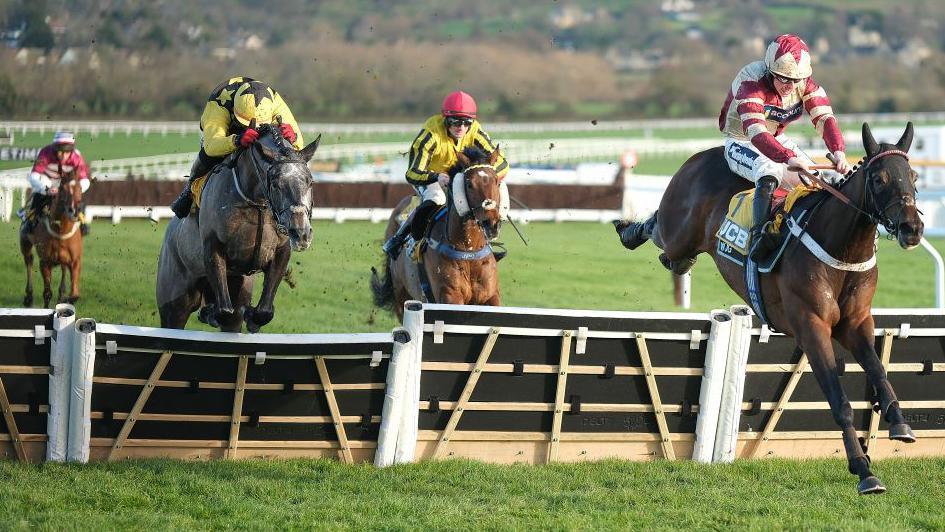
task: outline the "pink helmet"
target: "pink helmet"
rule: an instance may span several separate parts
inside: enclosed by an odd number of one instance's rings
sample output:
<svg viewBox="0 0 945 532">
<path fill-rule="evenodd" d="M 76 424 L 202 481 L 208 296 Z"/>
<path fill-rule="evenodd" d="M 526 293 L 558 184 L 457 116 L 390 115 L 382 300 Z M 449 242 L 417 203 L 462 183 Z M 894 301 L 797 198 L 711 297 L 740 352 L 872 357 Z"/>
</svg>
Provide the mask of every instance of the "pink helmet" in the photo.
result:
<svg viewBox="0 0 945 532">
<path fill-rule="evenodd" d="M 780 76 L 798 80 L 810 77 L 812 72 L 810 52 L 806 43 L 799 37 L 793 34 L 784 34 L 779 36 L 768 46 L 765 56 L 765 65 L 769 71 Z"/>
<path fill-rule="evenodd" d="M 446 96 L 442 105 L 442 112 L 443 116 L 448 117 L 454 116 L 459 117 L 465 117 L 475 119 L 477 111 L 477 106 L 475 101 L 472 96 L 462 91 L 455 91 Z"/>
</svg>

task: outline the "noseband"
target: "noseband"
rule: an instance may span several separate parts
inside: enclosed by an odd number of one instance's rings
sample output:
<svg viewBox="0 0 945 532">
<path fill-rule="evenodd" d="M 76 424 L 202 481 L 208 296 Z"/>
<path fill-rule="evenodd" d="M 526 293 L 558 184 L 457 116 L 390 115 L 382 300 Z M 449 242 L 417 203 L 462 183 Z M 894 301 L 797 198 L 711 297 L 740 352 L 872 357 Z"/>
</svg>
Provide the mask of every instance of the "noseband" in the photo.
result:
<svg viewBox="0 0 945 532">
<path fill-rule="evenodd" d="M 866 198 L 869 203 L 871 212 L 868 215 L 872 222 L 883 226 L 889 235 L 898 236 L 899 225 L 905 206 L 911 204 L 915 205 L 915 199 L 902 195 L 897 198 L 892 199 L 881 209 L 877 204 L 876 196 L 872 185 L 875 180 L 869 172 L 870 167 L 873 163 L 881 158 L 892 155 L 896 155 L 901 156 L 906 159 L 907 165 L 909 159 L 908 154 L 901 150 L 895 149 L 892 149 L 881 152 L 868 160 L 863 170 L 867 179 L 866 188 Z M 899 206 L 895 221 L 887 215 L 888 210 Z"/>
</svg>

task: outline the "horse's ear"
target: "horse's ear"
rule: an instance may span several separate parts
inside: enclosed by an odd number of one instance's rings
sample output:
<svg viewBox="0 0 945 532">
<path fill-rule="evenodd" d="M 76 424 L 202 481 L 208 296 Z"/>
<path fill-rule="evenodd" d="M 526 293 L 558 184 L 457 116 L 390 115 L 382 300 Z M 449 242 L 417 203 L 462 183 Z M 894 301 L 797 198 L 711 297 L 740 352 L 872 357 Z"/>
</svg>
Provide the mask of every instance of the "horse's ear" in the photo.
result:
<svg viewBox="0 0 945 532">
<path fill-rule="evenodd" d="M 489 164 L 494 166 L 496 162 L 497 162 L 500 155 L 500 152 L 499 145 L 497 144 L 494 151 L 490 153 L 489 160 Z"/>
<path fill-rule="evenodd" d="M 914 132 L 913 124 L 911 121 L 907 123 L 906 129 L 902 136 L 897 143 L 897 148 L 902 151 L 907 152 L 911 146 L 913 140 L 913 136 Z"/>
<path fill-rule="evenodd" d="M 879 152 L 879 147 L 870 130 L 868 123 L 864 122 L 862 128 L 862 135 L 863 145 L 866 151 L 867 156 L 874 155 Z"/>
<path fill-rule="evenodd" d="M 322 135 L 320 133 L 317 138 L 302 149 L 300 153 L 306 162 L 310 161 L 317 149 L 319 145 L 320 141 Z"/>
</svg>

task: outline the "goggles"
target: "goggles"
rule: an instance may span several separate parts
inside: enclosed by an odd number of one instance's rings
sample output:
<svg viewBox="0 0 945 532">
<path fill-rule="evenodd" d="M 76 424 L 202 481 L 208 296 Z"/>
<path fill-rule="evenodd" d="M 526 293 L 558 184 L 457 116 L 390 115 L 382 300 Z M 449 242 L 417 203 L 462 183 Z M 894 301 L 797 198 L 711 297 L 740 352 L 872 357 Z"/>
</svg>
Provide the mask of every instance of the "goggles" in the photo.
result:
<svg viewBox="0 0 945 532">
<path fill-rule="evenodd" d="M 456 117 L 448 117 L 445 119 L 447 127 L 452 127 L 463 126 L 468 127 L 472 125 L 473 120 L 468 118 Z"/>
<path fill-rule="evenodd" d="M 779 75 L 772 72 L 771 74 L 774 80 L 778 81 L 783 84 L 795 84 L 804 80 L 802 79 L 798 79 L 790 78 Z"/>
</svg>

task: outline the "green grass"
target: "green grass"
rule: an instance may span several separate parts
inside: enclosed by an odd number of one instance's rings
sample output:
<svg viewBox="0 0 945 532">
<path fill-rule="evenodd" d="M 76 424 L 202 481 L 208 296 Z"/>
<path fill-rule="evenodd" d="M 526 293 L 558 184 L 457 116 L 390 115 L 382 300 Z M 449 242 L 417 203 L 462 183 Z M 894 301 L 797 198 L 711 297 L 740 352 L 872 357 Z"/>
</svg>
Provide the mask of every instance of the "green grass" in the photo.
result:
<svg viewBox="0 0 945 532">
<path fill-rule="evenodd" d="M 658 250 L 650 243 L 631 253 L 621 248 L 611 225 L 595 223 L 537 223 L 521 226 L 531 241 L 527 248 L 508 225 L 501 234 L 508 245 L 510 254 L 500 265 L 502 303 L 511 306 L 643 311 L 674 310 L 670 276 L 657 261 Z M 314 247 L 291 258 L 299 286 L 293 290 L 283 284 L 276 298 L 276 317 L 264 332 L 376 332 L 389 330 L 396 325 L 391 315 L 372 306 L 368 281 L 371 267 L 381 265 L 380 243 L 384 229 L 383 224 L 316 221 Z M 152 326 L 160 324 L 155 305 L 154 280 L 165 223 L 127 220 L 115 226 L 103 219 L 93 222 L 93 234 L 86 240 L 78 315 L 103 322 Z M 880 239 L 878 257 L 881 275 L 874 307 L 929 307 L 934 305 L 933 262 L 924 251 L 903 252 L 892 242 Z M 11 251 L 0 256 L 0 307 L 20 307 L 23 298 L 24 268 L 17 244 L 17 223 L 0 225 L 0 245 Z M 741 302 L 722 280 L 712 261 L 703 255 L 693 270 L 692 309 L 701 311 L 727 307 Z M 40 304 L 41 282 L 38 273 L 34 273 L 35 293 Z M 940 252 L 945 251 L 945 239 L 931 240 Z M 200 325 L 192 318 L 190 326 Z"/>
<path fill-rule="evenodd" d="M 37 466 L 0 462 L 0 508 L 4 528 L 56 530 L 64 526 L 95 530 L 160 529 L 188 530 L 253 529 L 381 530 L 510 530 L 793 529 L 866 530 L 939 529 L 945 527 L 942 486 L 945 481 L 945 459 L 884 460 L 874 463 L 874 469 L 890 490 L 885 496 L 859 497 L 855 490 L 855 477 L 847 473 L 844 460 L 834 459 L 796 462 L 779 460 L 741 461 L 731 464 L 704 465 L 691 462 L 631 462 L 612 460 L 584 464 L 522 465 L 500 466 L 461 461 L 429 462 L 379 469 L 366 465 L 350 466 L 322 460 L 213 462 L 209 463 L 151 460 L 80 466 L 52 464 Z"/>
</svg>

